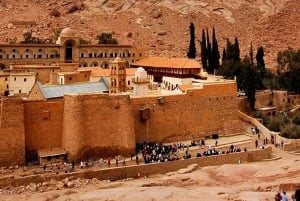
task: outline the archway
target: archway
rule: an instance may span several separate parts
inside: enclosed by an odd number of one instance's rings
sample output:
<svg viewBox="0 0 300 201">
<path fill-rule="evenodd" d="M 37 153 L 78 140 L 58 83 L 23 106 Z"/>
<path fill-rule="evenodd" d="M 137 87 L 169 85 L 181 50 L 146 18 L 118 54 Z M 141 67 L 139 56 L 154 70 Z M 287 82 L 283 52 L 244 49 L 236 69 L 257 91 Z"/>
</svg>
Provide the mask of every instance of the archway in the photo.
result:
<svg viewBox="0 0 300 201">
<path fill-rule="evenodd" d="M 65 62 L 68 63 L 72 63 L 74 58 L 74 51 L 75 41 L 71 40 L 69 40 L 65 42 Z"/>
</svg>

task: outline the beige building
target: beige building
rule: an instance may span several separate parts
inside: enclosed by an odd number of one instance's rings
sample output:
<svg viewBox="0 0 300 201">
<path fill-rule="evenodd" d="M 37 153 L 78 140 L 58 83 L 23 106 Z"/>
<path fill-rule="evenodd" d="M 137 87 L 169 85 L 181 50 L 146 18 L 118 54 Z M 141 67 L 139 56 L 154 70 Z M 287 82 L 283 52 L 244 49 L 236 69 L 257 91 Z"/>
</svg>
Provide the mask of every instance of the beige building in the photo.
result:
<svg viewBox="0 0 300 201">
<path fill-rule="evenodd" d="M 40 64 L 46 66 L 50 66 L 51 64 L 64 63 L 75 63 L 82 67 L 100 66 L 103 68 L 108 68 L 109 61 L 117 57 L 124 59 L 129 64 L 143 58 L 145 55 L 144 51 L 133 46 L 129 45 L 118 45 L 113 44 L 109 45 L 105 44 L 80 44 L 80 36 L 76 35 L 75 31 L 69 28 L 62 29 L 62 31 L 58 39 L 55 44 L 0 44 L 0 69 L 9 68 L 9 64 Z"/>
<path fill-rule="evenodd" d="M 28 94 L 35 82 L 35 74 L 31 72 L 27 72 L 21 73 L 23 72 L 19 72 L 17 73 L 10 73 L 9 80 L 9 94 L 11 95 L 24 93 L 22 94 Z"/>
</svg>

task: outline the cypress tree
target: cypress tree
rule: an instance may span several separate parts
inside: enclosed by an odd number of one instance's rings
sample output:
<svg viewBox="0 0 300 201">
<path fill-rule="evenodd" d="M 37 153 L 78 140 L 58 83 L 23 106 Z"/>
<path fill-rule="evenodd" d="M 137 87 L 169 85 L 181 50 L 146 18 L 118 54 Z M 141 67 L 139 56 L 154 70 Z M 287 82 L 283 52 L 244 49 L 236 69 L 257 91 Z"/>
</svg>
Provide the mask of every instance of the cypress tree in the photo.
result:
<svg viewBox="0 0 300 201">
<path fill-rule="evenodd" d="M 202 29 L 202 39 L 200 43 L 201 49 L 201 60 L 203 68 L 204 69 L 207 71 L 207 47 L 206 40 L 205 31 L 206 30 Z"/>
<path fill-rule="evenodd" d="M 224 46 L 222 56 L 222 65 L 226 59 L 226 50 Z"/>
<path fill-rule="evenodd" d="M 206 54 L 208 62 L 207 67 L 207 72 L 212 73 L 213 73 L 212 61 L 211 50 L 211 45 L 209 37 L 208 28 L 206 32 L 207 38 L 206 36 L 207 42 L 207 49 Z"/>
<path fill-rule="evenodd" d="M 213 71 L 219 68 L 220 64 L 219 62 L 220 56 L 220 54 L 218 48 L 218 43 L 217 41 L 214 26 L 213 28 L 212 43 L 212 67 Z"/>
<path fill-rule="evenodd" d="M 187 54 L 188 58 L 196 58 L 196 54 L 195 39 L 195 28 L 193 23 L 191 23 L 189 29 L 190 27 L 190 41 L 189 50 Z"/>
<path fill-rule="evenodd" d="M 253 59 L 254 61 L 253 56 L 253 52 L 252 41 L 250 45 L 250 50 L 249 54 L 250 58 L 250 63 L 252 67 L 254 64 L 254 63 Z"/>
<path fill-rule="evenodd" d="M 239 38 L 235 37 L 234 50 L 234 60 L 236 63 L 240 62 L 241 58 L 240 60 L 240 51 L 238 39 Z"/>
<path fill-rule="evenodd" d="M 264 51 L 262 46 L 258 48 L 256 56 L 257 66 L 257 68 L 260 73 L 261 78 L 263 78 L 265 75 L 265 64 L 263 56 L 264 58 Z"/>
</svg>

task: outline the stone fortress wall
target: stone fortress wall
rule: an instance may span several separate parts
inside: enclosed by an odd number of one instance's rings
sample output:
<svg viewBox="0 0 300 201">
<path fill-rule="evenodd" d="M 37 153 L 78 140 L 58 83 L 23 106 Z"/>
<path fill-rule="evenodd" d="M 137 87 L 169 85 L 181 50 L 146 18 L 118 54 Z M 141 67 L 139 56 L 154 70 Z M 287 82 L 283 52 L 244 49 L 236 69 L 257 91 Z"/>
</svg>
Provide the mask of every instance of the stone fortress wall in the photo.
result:
<svg viewBox="0 0 300 201">
<path fill-rule="evenodd" d="M 0 165 L 15 164 L 24 164 L 25 160 L 25 142 L 24 119 L 24 115 L 23 102 L 21 98 L 4 98 L 0 100 Z"/>
<path fill-rule="evenodd" d="M 220 135 L 228 135 L 243 132 L 243 128 L 238 126 L 239 120 L 237 113 L 236 82 L 230 82 L 221 84 L 208 84 L 202 89 L 191 89 L 184 95 L 163 96 L 165 102 L 159 103 L 159 96 L 143 97 L 130 97 L 126 95 L 115 95 L 97 94 L 65 95 L 64 99 L 44 101 L 38 100 L 12 100 L 8 101 L 2 100 L 1 121 L 1 147 L 7 152 L 1 152 L 0 165 L 15 164 L 25 164 L 24 154 L 29 160 L 38 149 L 50 149 L 54 147 L 62 147 L 68 152 L 68 159 L 81 159 L 96 158 L 100 156 L 130 155 L 135 152 L 136 143 L 147 141 L 156 141 L 161 142 L 182 140 L 201 139 L 216 133 Z M 142 121 L 140 110 L 146 106 L 150 112 L 149 119 Z M 12 121 L 4 127 L 3 126 L 9 119 L 18 121 Z M 16 109 L 13 101 L 17 102 L 19 105 Z M 2 143 L 8 141 L 12 143 Z"/>
</svg>

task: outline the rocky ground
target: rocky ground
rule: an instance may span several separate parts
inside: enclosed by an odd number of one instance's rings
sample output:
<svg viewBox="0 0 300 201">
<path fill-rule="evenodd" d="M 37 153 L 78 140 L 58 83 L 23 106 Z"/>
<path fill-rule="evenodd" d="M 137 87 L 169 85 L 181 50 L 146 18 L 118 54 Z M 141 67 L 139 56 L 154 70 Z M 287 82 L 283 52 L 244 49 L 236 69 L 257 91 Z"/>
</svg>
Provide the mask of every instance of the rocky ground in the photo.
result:
<svg viewBox="0 0 300 201">
<path fill-rule="evenodd" d="M 274 200 L 275 193 L 279 190 L 285 190 L 290 198 L 300 180 L 300 163 L 299 156 L 289 155 L 289 157 L 273 161 L 244 164 L 234 164 L 199 168 L 195 165 L 164 175 L 153 175 L 147 178 L 131 179 L 113 182 L 107 181 L 99 181 L 95 179 L 88 180 L 84 179 L 69 178 L 59 182 L 50 181 L 39 184 L 33 184 L 12 189 L 6 188 L 1 190 L 0 198 L 4 201 L 23 200 L 33 200 L 48 201 L 52 200 L 63 201 L 79 201 L 83 200 L 87 201 L 102 200 L 117 201 L 121 200 L 125 201 L 138 200 L 145 201 L 166 200 L 171 201 L 184 200 L 188 201 L 205 200 L 223 201 L 227 200 L 238 201 L 269 201 Z"/>
<path fill-rule="evenodd" d="M 279 148 L 273 148 L 273 159 L 271 160 L 249 163 L 227 164 L 220 166 L 199 167 L 195 164 L 179 170 L 175 172 L 170 172 L 166 174 L 149 175 L 138 178 L 129 178 L 114 182 L 107 180 L 100 181 L 96 179 L 83 179 L 71 177 L 58 181 L 53 180 L 41 183 L 15 187 L 5 187 L 0 190 L 0 200 L 7 201 L 19 200 L 58 201 L 79 201 L 83 200 L 88 201 L 104 200 L 115 201 L 130 201 L 134 200 L 147 201 L 165 200 L 168 201 L 194 201 L 203 200 L 226 201 L 269 201 L 274 200 L 275 193 L 280 190 L 285 190 L 290 199 L 296 188 L 300 183 L 300 155 L 287 153 Z M 254 148 L 254 142 L 258 136 L 237 136 L 230 139 L 219 139 L 218 149 L 225 149 L 230 145 L 223 144 L 232 139 L 236 139 L 235 145 L 241 147 L 245 147 L 249 150 Z M 12 174 L 24 174 L 20 167 L 16 167 L 16 169 L 11 168 L 1 172 L 2 176 Z M 198 149 L 191 148 L 190 151 L 194 157 Z M 136 162 L 128 160 L 127 165 L 134 165 Z M 29 169 L 25 171 L 28 174 L 33 171 L 38 171 Z M 82 170 L 85 171 L 91 171 L 97 167 Z M 213 141 L 209 142 L 207 144 L 214 144 Z M 82 171 L 80 168 L 74 171 Z M 262 139 L 258 142 L 262 144 Z M 43 174 L 53 174 L 51 172 Z M 42 174 L 43 170 L 39 168 Z"/>
<path fill-rule="evenodd" d="M 1 24 L 0 41 L 6 43 L 22 40 L 22 33 L 31 30 L 36 37 L 54 37 L 58 29 L 66 27 L 73 27 L 82 38 L 95 42 L 96 36 L 103 32 L 112 32 L 121 44 L 137 44 L 149 49 L 149 54 L 159 56 L 186 56 L 189 43 L 189 23 L 195 23 L 197 40 L 201 38 L 201 30 L 203 29 L 215 27 L 221 53 L 228 37 L 232 42 L 235 35 L 239 37 L 241 49 L 241 56 L 247 54 L 251 41 L 254 47 L 263 46 L 266 54 L 266 62 L 268 67 L 276 67 L 276 53 L 290 46 L 296 49 L 300 49 L 300 23 L 299 19 L 300 15 L 300 5 L 299 0 L 205 0 L 198 1 L 194 0 L 147 0 L 143 1 L 131 0 L 64 0 L 60 1 L 52 0 L 24 0 L 20 1 L 6 0 L 0 0 L 0 20 Z M 198 43 L 197 49 L 199 54 L 200 47 Z"/>
</svg>

